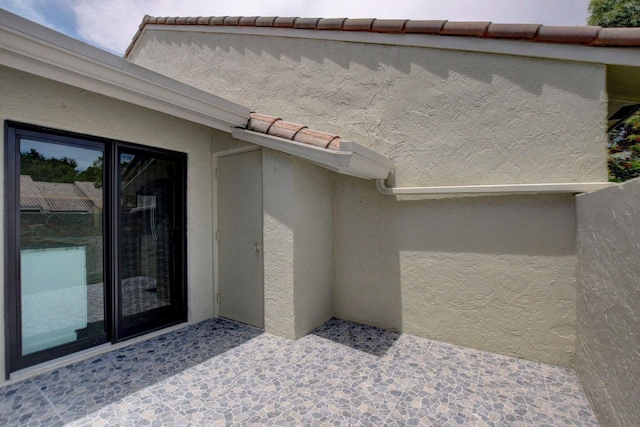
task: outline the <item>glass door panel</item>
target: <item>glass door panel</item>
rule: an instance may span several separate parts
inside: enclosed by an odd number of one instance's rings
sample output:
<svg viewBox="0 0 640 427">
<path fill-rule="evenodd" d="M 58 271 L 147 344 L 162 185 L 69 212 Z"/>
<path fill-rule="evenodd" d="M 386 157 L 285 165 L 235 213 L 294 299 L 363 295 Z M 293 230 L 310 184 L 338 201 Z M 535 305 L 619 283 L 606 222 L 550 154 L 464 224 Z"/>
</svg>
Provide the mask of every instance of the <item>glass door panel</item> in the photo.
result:
<svg viewBox="0 0 640 427">
<path fill-rule="evenodd" d="M 118 253 L 119 269 L 118 340 L 185 320 L 185 313 L 183 301 L 182 252 L 181 230 L 183 221 L 183 206 L 184 168 L 182 156 L 170 156 L 141 149 L 121 148 L 119 152 L 119 242 Z"/>
<path fill-rule="evenodd" d="M 104 237 L 103 208 L 103 166 L 104 150 L 99 146 L 67 144 L 23 138 L 19 142 L 19 206 L 20 313 L 21 349 L 22 356 L 40 352 L 56 347 L 101 336 L 105 337 Z"/>
</svg>

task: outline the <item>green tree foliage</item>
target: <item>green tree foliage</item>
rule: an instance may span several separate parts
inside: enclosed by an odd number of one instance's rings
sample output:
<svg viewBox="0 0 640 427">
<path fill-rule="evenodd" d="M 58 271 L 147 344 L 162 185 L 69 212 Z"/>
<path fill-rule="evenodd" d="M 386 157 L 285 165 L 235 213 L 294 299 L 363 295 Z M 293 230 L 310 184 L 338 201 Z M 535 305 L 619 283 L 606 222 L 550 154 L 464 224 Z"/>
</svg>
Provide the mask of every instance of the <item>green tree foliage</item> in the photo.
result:
<svg viewBox="0 0 640 427">
<path fill-rule="evenodd" d="M 612 128 L 609 132 L 609 155 L 608 160 L 609 180 L 615 182 L 621 182 L 640 176 L 640 109 Z"/>
<path fill-rule="evenodd" d="M 589 4 L 588 9 L 590 16 L 587 24 L 592 25 L 606 27 L 640 27 L 640 0 L 591 0 Z"/>
<path fill-rule="evenodd" d="M 76 181 L 82 181 L 93 182 L 97 188 L 102 187 L 102 178 L 103 160 L 101 156 L 89 167 L 85 171 L 79 172 L 77 169 L 78 165 L 76 160 L 65 157 L 59 158 L 46 158 L 35 149 L 32 149 L 28 152 L 22 152 L 20 156 L 20 170 L 21 175 L 29 175 L 35 181 L 66 183 L 72 183 Z"/>
</svg>

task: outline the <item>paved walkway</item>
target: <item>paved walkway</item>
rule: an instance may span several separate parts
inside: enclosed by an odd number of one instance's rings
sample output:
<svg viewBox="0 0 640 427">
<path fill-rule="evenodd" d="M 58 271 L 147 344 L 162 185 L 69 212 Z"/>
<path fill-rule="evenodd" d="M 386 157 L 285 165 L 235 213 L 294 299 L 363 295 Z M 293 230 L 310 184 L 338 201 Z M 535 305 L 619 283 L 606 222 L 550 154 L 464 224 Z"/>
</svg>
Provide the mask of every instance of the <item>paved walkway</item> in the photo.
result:
<svg viewBox="0 0 640 427">
<path fill-rule="evenodd" d="M 574 373 L 570 370 L 468 349 L 339 320 L 331 320 L 310 335 L 295 342 L 275 337 L 253 328 L 220 319 L 211 320 L 50 372 L 20 383 L 0 388 L 0 425 L 57 426 L 144 426 L 291 425 L 346 426 L 350 425 L 519 426 L 598 426 L 594 416 Z"/>
</svg>

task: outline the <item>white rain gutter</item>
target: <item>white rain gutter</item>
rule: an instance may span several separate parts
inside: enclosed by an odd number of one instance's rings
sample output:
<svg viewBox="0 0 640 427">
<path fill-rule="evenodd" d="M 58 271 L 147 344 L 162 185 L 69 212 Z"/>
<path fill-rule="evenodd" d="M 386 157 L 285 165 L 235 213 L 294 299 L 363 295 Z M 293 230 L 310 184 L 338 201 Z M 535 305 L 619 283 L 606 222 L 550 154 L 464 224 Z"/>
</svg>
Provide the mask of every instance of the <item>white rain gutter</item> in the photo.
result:
<svg viewBox="0 0 640 427">
<path fill-rule="evenodd" d="M 605 182 L 554 183 L 520 184 L 486 185 L 446 186 L 416 187 L 387 187 L 385 179 L 376 179 L 376 186 L 380 193 L 387 195 L 479 195 L 502 194 L 537 194 L 541 193 L 554 194 L 576 194 L 589 192 L 616 185 L 615 183 Z"/>
</svg>

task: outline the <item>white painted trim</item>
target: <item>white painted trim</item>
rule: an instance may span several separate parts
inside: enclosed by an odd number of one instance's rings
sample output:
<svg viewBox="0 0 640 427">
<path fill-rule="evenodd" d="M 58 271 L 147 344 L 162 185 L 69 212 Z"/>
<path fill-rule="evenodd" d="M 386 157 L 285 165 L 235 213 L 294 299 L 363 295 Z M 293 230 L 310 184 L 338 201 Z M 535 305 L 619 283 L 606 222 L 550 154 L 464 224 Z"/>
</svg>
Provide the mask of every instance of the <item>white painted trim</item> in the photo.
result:
<svg viewBox="0 0 640 427">
<path fill-rule="evenodd" d="M 175 31 L 208 33 L 249 35 L 265 37 L 277 37 L 362 43 L 371 44 L 419 47 L 519 56 L 629 66 L 640 66 L 640 48 L 586 46 L 573 44 L 531 42 L 527 41 L 471 37 L 417 34 L 391 34 L 353 31 L 313 30 L 266 27 L 238 26 L 173 25 L 147 24 L 133 46 L 132 54 L 147 30 Z"/>
<path fill-rule="evenodd" d="M 487 185 L 447 186 L 417 187 L 387 187 L 385 180 L 380 179 L 376 181 L 376 185 L 380 193 L 387 195 L 475 195 L 498 194 L 538 194 L 542 193 L 571 194 L 583 193 L 617 185 L 618 184 L 606 182 L 553 183 L 519 184 Z"/>
<path fill-rule="evenodd" d="M 61 367 L 97 356 L 112 351 L 116 350 L 166 334 L 194 324 L 190 322 L 186 322 L 140 336 L 121 342 L 113 344 L 107 343 L 52 360 L 17 371 L 11 373 L 8 381 L 2 383 L 3 386 L 15 383 Z"/>
<path fill-rule="evenodd" d="M 393 169 L 393 163 L 390 159 L 356 143 L 348 141 L 341 141 L 339 151 L 322 148 L 244 129 L 233 129 L 232 134 L 234 138 L 295 156 L 336 172 L 365 179 L 386 179 Z"/>
<path fill-rule="evenodd" d="M 228 132 L 234 126 L 245 126 L 250 116 L 249 109 L 131 63 L 121 58 L 0 9 L 0 65 L 16 69 L 158 111 Z"/>
</svg>

